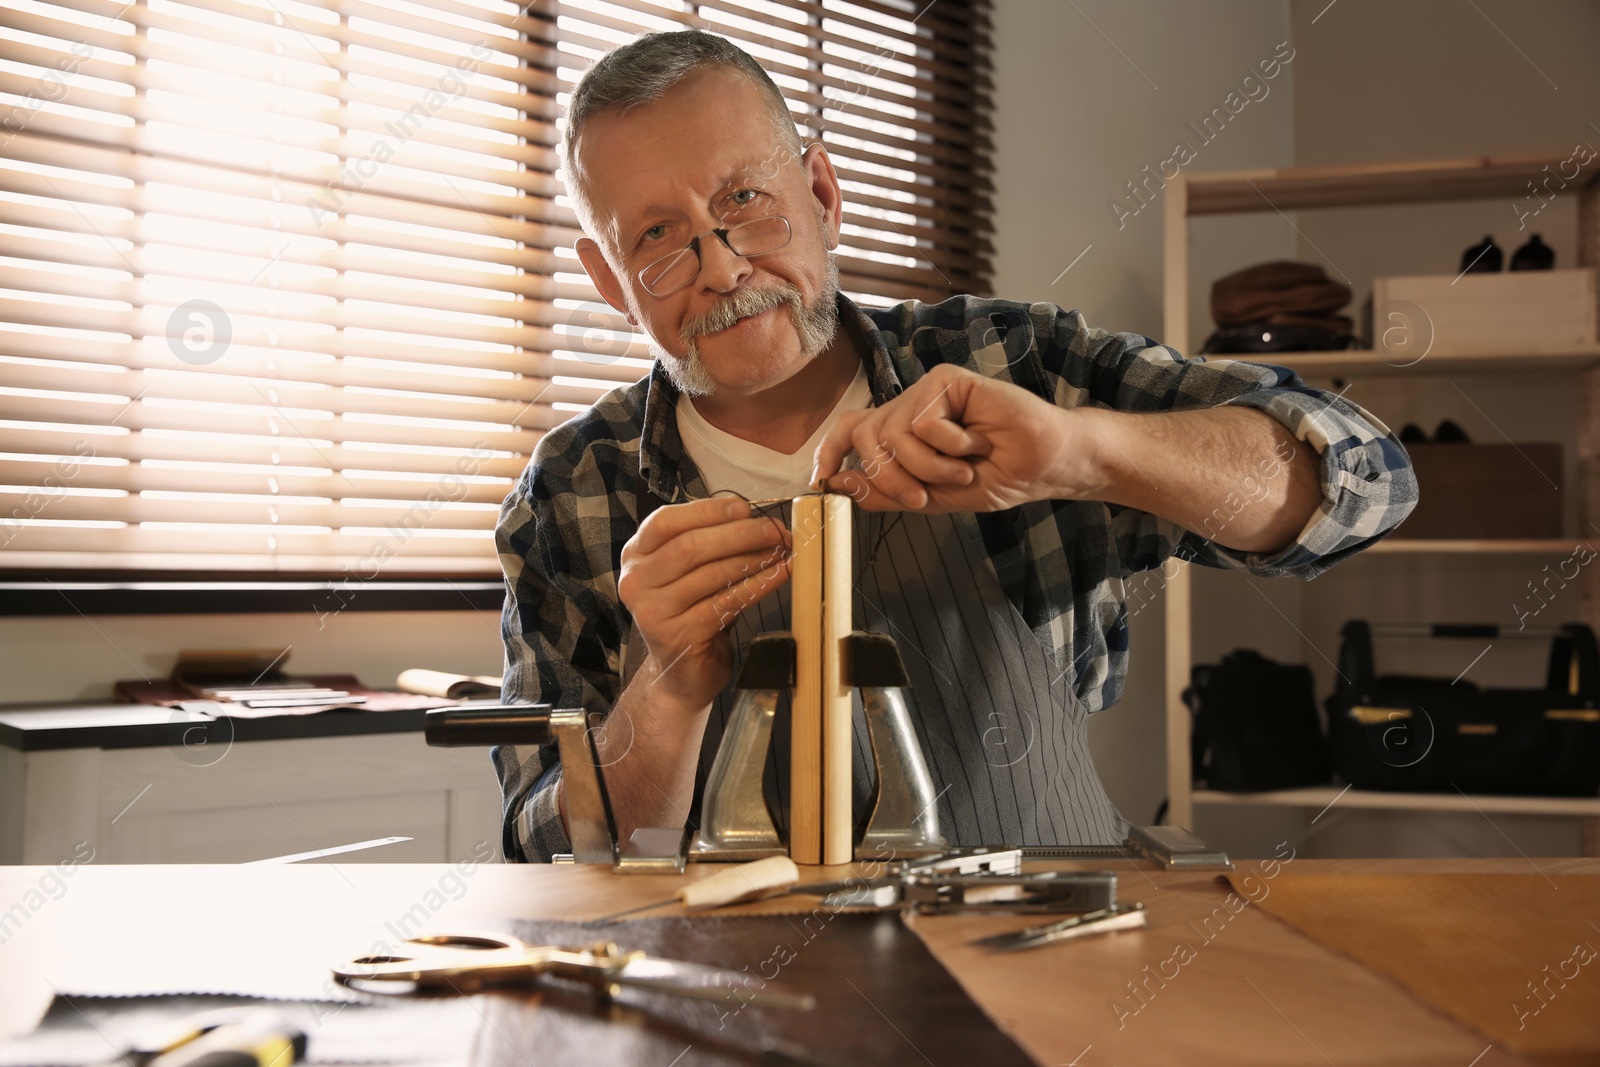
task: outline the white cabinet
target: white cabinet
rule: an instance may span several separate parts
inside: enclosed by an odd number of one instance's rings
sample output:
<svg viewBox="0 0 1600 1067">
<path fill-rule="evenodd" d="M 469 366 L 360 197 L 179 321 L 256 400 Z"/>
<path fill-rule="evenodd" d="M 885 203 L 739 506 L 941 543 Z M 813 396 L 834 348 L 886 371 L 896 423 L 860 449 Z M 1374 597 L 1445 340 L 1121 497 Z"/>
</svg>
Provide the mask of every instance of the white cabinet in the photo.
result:
<svg viewBox="0 0 1600 1067">
<path fill-rule="evenodd" d="M 86 841 L 96 863 L 233 863 L 306 852 L 383 837 L 404 836 L 414 840 L 331 857 L 331 862 L 451 862 L 500 856 L 500 793 L 487 748 L 428 748 L 417 731 L 236 741 L 199 748 L 179 744 L 138 747 L 72 747 L 28 751 L 0 746 L 0 864 L 55 864 L 81 853 Z M 7 710 L 12 723 L 30 714 Z"/>
</svg>

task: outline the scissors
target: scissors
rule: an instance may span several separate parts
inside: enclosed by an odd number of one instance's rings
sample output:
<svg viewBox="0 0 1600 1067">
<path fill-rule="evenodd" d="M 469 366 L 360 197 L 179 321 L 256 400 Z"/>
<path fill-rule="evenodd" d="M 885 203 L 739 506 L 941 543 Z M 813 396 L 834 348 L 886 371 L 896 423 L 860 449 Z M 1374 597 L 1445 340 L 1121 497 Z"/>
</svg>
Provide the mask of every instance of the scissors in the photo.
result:
<svg viewBox="0 0 1600 1067">
<path fill-rule="evenodd" d="M 587 984 L 603 997 L 612 997 L 625 986 L 702 1000 L 724 1000 L 731 994 L 748 1004 L 810 1011 L 816 1004 L 811 994 L 792 992 L 744 973 L 683 961 L 651 957 L 642 951 L 623 952 L 613 941 L 599 941 L 584 949 L 529 945 L 511 936 L 480 933 L 446 933 L 409 939 L 394 954 L 361 957 L 333 969 L 336 982 L 361 992 L 402 995 L 436 992 L 474 993 L 492 986 L 521 984 L 546 974 Z"/>
</svg>

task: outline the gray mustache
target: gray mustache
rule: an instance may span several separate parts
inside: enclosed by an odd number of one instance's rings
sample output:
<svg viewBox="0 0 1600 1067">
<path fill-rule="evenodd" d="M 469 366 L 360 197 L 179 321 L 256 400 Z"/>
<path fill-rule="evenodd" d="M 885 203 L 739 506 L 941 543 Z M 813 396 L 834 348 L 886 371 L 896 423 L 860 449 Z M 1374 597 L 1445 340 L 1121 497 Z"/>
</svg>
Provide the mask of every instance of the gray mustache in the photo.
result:
<svg viewBox="0 0 1600 1067">
<path fill-rule="evenodd" d="M 764 288 L 760 289 L 744 289 L 722 300 L 703 313 L 685 322 L 680 332 L 680 339 L 686 346 L 699 336 L 727 329 L 743 318 L 755 315 L 787 303 L 796 304 L 799 300 L 798 291 L 787 288 Z"/>
</svg>

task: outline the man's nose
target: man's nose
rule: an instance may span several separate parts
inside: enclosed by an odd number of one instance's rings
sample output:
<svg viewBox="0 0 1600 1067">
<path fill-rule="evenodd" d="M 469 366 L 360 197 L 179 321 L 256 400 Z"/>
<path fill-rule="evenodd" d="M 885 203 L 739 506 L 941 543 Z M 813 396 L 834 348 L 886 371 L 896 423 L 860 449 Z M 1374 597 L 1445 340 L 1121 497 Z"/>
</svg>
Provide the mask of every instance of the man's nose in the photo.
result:
<svg viewBox="0 0 1600 1067">
<path fill-rule="evenodd" d="M 700 242 L 701 271 L 697 281 L 702 288 L 720 293 L 727 293 L 738 287 L 754 270 L 749 260 L 734 253 L 724 239 L 714 232 L 701 237 Z"/>
</svg>

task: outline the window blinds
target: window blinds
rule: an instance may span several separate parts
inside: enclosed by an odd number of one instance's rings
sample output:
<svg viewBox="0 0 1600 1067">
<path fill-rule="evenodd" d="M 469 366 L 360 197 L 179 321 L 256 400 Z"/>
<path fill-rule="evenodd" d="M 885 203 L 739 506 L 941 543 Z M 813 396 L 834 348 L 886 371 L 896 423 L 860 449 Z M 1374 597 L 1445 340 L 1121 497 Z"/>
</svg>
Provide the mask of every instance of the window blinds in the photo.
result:
<svg viewBox="0 0 1600 1067">
<path fill-rule="evenodd" d="M 833 154 L 848 200 L 839 263 L 845 292 L 868 304 L 985 290 L 989 263 L 986 12 L 983 0 L 815 2 L 769 0 L 684 4 L 646 0 L 518 5 L 490 0 L 61 0 L 10 0 L 0 11 L 0 565 L 14 574 L 81 570 L 385 575 L 498 574 L 491 535 L 497 508 L 542 432 L 649 369 L 643 340 L 596 297 L 571 249 L 579 233 L 556 174 L 561 113 L 571 86 L 595 57 L 644 30 L 696 26 L 732 36 L 774 74 L 807 138 L 821 138 Z"/>
</svg>

